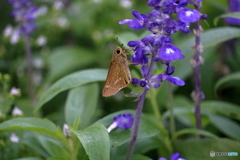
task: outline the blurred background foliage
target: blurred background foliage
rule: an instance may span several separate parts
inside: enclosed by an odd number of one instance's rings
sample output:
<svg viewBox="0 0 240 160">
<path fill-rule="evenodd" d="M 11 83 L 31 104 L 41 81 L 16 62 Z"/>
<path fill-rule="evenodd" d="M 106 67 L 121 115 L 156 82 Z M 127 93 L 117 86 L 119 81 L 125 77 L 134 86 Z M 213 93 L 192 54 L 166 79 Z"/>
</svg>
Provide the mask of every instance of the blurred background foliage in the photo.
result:
<svg viewBox="0 0 240 160">
<path fill-rule="evenodd" d="M 97 68 L 108 69 L 114 47 L 123 43 L 125 47 L 129 40 L 138 40 L 148 33 L 141 30 L 133 32 L 127 25 L 118 25 L 120 20 L 133 18 L 130 11 L 137 10 L 144 14 L 149 12 L 151 8 L 146 6 L 147 1 L 127 0 L 64 0 L 61 6 L 55 4 L 61 1 L 47 0 L 36 0 L 35 3 L 42 11 L 36 22 L 38 27 L 31 37 L 31 44 L 33 55 L 32 61 L 34 69 L 33 76 L 36 92 L 36 102 L 42 97 L 52 85 L 64 77 L 74 72 Z M 227 0 L 208 0 L 203 2 L 201 12 L 207 14 L 208 18 L 200 23 L 204 31 L 202 37 L 204 64 L 201 69 L 202 90 L 205 95 L 205 99 L 202 103 L 202 118 L 204 130 L 218 137 L 227 138 L 220 141 L 209 140 L 193 141 L 195 131 L 185 130 L 187 134 L 179 132 L 176 136 L 179 141 L 173 141 L 171 149 L 159 139 L 154 134 L 150 138 L 140 139 L 136 146 L 135 152 L 156 159 L 161 156 L 168 156 L 173 151 L 177 151 L 183 154 L 185 158 L 198 159 L 210 159 L 209 152 L 217 148 L 220 151 L 239 151 L 240 129 L 239 123 L 240 119 L 240 85 L 239 80 L 240 58 L 239 45 L 240 29 L 228 27 L 224 19 L 220 19 L 216 27 L 213 23 L 214 18 L 224 13 L 228 10 Z M 79 129 L 83 129 L 99 119 L 118 111 L 137 108 L 133 98 L 125 97 L 120 93 L 112 97 L 104 98 L 100 94 L 104 84 L 103 79 L 98 83 L 89 83 L 78 88 L 70 87 L 46 101 L 37 113 L 33 113 L 36 103 L 32 104 L 27 93 L 27 83 L 24 42 L 21 38 L 17 44 L 11 44 L 9 37 L 4 37 L 3 32 L 7 25 L 17 26 L 10 14 L 12 8 L 6 0 L 0 1 L 1 18 L 0 29 L 1 33 L 0 40 L 0 54 L 1 92 L 9 92 L 12 87 L 20 88 L 21 96 L 11 98 L 8 94 L 1 94 L 1 105 L 10 104 L 5 117 L 1 119 L 2 122 L 12 118 L 12 109 L 16 106 L 23 111 L 25 117 L 37 117 L 46 118 L 62 128 L 64 123 L 74 126 L 74 119 L 70 117 L 74 111 L 68 110 L 70 105 L 79 106 L 77 113 L 81 113 Z M 145 103 L 144 112 L 148 117 L 157 116 L 153 106 L 157 107 L 162 116 L 163 122 L 167 129 L 169 125 L 169 105 L 173 105 L 175 114 L 176 130 L 195 128 L 194 105 L 190 96 L 193 89 L 193 71 L 190 64 L 190 60 L 193 56 L 194 52 L 191 48 L 194 43 L 193 33 L 188 34 L 176 33 L 173 38 L 173 43 L 181 49 L 186 59 L 172 64 L 177 68 L 174 75 L 184 79 L 186 85 L 182 87 L 173 86 L 174 92 L 173 103 L 169 97 L 169 87 L 168 82 L 163 82 L 160 88 L 151 90 Z M 47 158 L 57 153 L 50 152 L 46 142 L 48 137 L 33 131 L 13 130 L 20 138 L 20 143 L 14 143 L 8 140 L 12 130 L 1 132 L 0 147 L 0 155 L 8 155 L 1 159 L 11 159 L 25 157 L 35 157 Z M 122 145 L 117 143 L 119 147 L 111 149 L 111 158 L 124 156 L 128 143 Z M 140 71 L 139 66 L 131 65 L 130 69 L 133 77 L 140 78 Z M 155 74 L 164 72 L 163 66 L 159 63 L 155 68 Z M 130 85 L 122 91 L 128 94 L 135 86 Z M 39 37 L 45 37 L 45 43 L 39 42 Z M 112 122 L 102 122 L 106 127 Z M 199 149 L 199 153 L 188 146 Z M 149 121 L 155 121 L 153 124 L 157 123 L 153 118 Z M 55 144 L 59 142 L 47 141 Z M 210 145 L 214 147 L 202 148 Z M 143 155 L 140 159 L 147 159 Z M 5 75 L 10 77 L 4 80 Z M 221 143 L 226 146 L 221 148 Z M 194 142 L 185 141 L 190 139 Z M 99 79 L 102 79 L 100 74 Z"/>
</svg>

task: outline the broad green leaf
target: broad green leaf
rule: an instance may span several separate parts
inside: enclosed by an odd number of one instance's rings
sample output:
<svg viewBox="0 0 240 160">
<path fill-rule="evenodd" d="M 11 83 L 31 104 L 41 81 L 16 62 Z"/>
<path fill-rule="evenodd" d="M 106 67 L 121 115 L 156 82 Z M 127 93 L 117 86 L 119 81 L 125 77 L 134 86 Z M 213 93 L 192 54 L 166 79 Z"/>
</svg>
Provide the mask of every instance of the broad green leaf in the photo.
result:
<svg viewBox="0 0 240 160">
<path fill-rule="evenodd" d="M 42 96 L 36 106 L 35 112 L 36 111 L 43 106 L 42 105 L 49 101 L 50 100 L 59 93 L 68 89 L 69 89 L 83 85 L 88 83 L 105 80 L 107 74 L 107 70 L 103 69 L 88 69 L 90 70 L 86 70 L 74 73 L 64 77 L 53 84 Z"/>
<path fill-rule="evenodd" d="M 148 117 L 143 114 L 142 113 L 141 119 L 139 131 L 138 136 L 139 139 L 141 139 L 155 136 L 156 135 L 160 132 L 159 131 L 156 123 L 153 123 Z M 111 145 L 114 147 L 120 146 L 121 145 L 129 141 L 131 141 L 130 140 L 132 129 L 128 130 L 119 129 L 115 129 L 110 132 Z M 129 114 L 135 115 L 135 111 L 131 110 L 125 110 L 117 112 L 116 112 L 101 119 L 96 122 L 104 124 L 104 126 L 109 127 L 112 122 L 114 117 L 120 114 L 127 113 L 131 113 Z"/>
<path fill-rule="evenodd" d="M 216 92 L 219 87 L 223 85 L 225 85 L 231 83 L 231 85 L 238 85 L 239 87 L 240 76 L 240 72 L 234 72 L 236 73 L 232 73 L 225 76 L 218 80 L 214 88 L 215 92 Z"/>
<path fill-rule="evenodd" d="M 159 142 L 159 137 L 158 139 L 156 135 L 155 137 L 153 137 L 142 139 L 138 139 L 136 142 L 134 149 L 133 154 L 144 154 L 152 150 L 157 149 L 160 147 Z M 116 157 L 122 157 L 124 155 L 126 156 L 127 151 L 128 153 L 129 145 L 131 143 L 125 143 L 120 146 L 116 147 L 112 147 L 111 150 L 111 159 L 115 158 Z M 162 148 L 161 149 L 162 151 Z"/>
<path fill-rule="evenodd" d="M 28 157 L 24 158 L 14 159 L 15 160 L 43 160 L 43 159 L 35 157 Z"/>
<path fill-rule="evenodd" d="M 209 115 L 209 117 L 211 121 L 212 124 L 219 130 L 226 135 L 232 138 L 240 141 L 240 127 L 238 123 L 231 120 L 222 116 L 214 115 Z"/>
<path fill-rule="evenodd" d="M 54 138 L 53 137 L 41 134 L 36 134 L 36 136 L 40 143 L 47 152 L 52 156 L 56 156 L 63 157 L 67 159 L 71 159 L 71 155 L 70 152 L 61 142 Z"/>
<path fill-rule="evenodd" d="M 4 122 L 0 124 L 0 130 L 5 130 L 22 129 L 36 131 L 44 133 L 57 137 L 59 137 L 58 130 L 56 126 L 50 121 L 46 119 L 34 118 L 15 118 Z"/>
<path fill-rule="evenodd" d="M 207 131 L 197 129 L 191 128 L 189 129 L 183 129 L 175 132 L 172 137 L 173 141 L 175 139 L 179 136 L 187 134 L 204 135 L 203 136 L 211 138 L 218 138 L 217 136 Z"/>
<path fill-rule="evenodd" d="M 25 145 L 29 148 L 33 149 L 33 150 L 37 151 L 38 154 L 45 158 L 50 157 L 50 155 L 43 147 L 37 138 L 36 133 L 39 134 L 39 132 L 26 130 L 22 136 L 21 138 L 20 136 L 21 142 L 21 143 Z M 44 134 L 45 136 L 47 135 L 45 134 Z"/>
<path fill-rule="evenodd" d="M 181 153 L 181 157 L 188 160 L 227 160 L 225 159 L 232 160 L 236 160 L 240 158 L 238 157 L 228 157 L 222 156 L 210 157 L 210 153 L 211 151 L 218 152 L 238 152 L 239 155 L 240 151 L 240 144 L 239 142 L 227 139 L 211 139 L 205 138 L 207 139 L 200 139 L 180 140 L 182 141 L 176 140 L 173 142 L 174 152 L 178 152 Z"/>
<path fill-rule="evenodd" d="M 86 65 L 91 63 L 96 60 L 95 58 L 95 54 L 94 54 L 89 50 L 78 47 L 70 46 L 62 46 L 64 47 L 59 47 L 53 50 L 50 54 L 48 60 L 50 72 L 48 77 L 50 81 L 53 81 L 60 77 L 65 75 L 72 71 L 73 71 L 78 68 Z"/>
<path fill-rule="evenodd" d="M 230 13 L 226 13 L 219 16 L 214 19 L 214 25 L 216 26 L 218 21 L 219 21 L 220 18 L 228 18 L 226 17 L 231 18 L 235 18 L 240 19 L 240 12 L 228 12 Z"/>
<path fill-rule="evenodd" d="M 240 120 L 240 106 L 226 102 L 220 101 L 203 101 L 201 104 L 202 111 L 209 112 L 215 114 L 220 114 L 225 116 L 229 116 L 228 117 L 233 119 Z"/>
<path fill-rule="evenodd" d="M 86 84 L 79 87 L 75 88 L 70 91 L 68 96 L 67 101 L 65 108 L 65 113 L 66 121 L 68 125 L 73 126 L 74 122 L 78 115 L 80 118 L 80 127 L 82 128 L 87 126 L 92 118 L 96 109 L 97 103 L 98 102 L 99 88 L 98 84 L 94 83 L 89 83 L 91 84 Z"/>
<path fill-rule="evenodd" d="M 54 156 L 46 159 L 49 160 L 68 160 L 70 159 L 62 157 Z"/>
<path fill-rule="evenodd" d="M 131 160 L 148 160 L 151 158 L 141 155 L 133 155 L 131 158 Z M 126 156 L 123 156 L 119 157 L 112 157 L 111 160 L 123 160 L 127 157 Z"/>
<path fill-rule="evenodd" d="M 212 29 L 205 31 L 201 34 L 201 42 L 204 47 L 204 49 L 215 46 L 221 43 L 230 39 L 231 39 L 235 38 L 240 37 L 240 29 L 235 27 L 220 27 L 218 28 Z M 189 48 L 188 50 L 190 51 L 191 50 L 192 54 L 194 51 L 189 46 L 192 46 L 194 43 L 194 38 L 196 37 L 193 37 L 188 40 L 188 41 L 189 42 L 184 45 L 188 45 Z"/>
<path fill-rule="evenodd" d="M 82 144 L 90 160 L 109 160 L 110 158 L 110 141 L 107 130 L 106 129 L 102 124 L 96 123 L 83 130 L 77 130 L 79 131 L 73 130 L 71 131 L 78 137 Z"/>
</svg>

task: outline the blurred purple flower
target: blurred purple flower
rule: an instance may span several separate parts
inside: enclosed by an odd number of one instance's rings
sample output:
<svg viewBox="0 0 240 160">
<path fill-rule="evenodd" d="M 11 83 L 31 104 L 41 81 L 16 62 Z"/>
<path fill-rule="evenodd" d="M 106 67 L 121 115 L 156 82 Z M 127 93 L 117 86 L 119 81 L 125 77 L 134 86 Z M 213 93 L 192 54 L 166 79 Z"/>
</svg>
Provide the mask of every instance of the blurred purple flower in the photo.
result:
<svg viewBox="0 0 240 160">
<path fill-rule="evenodd" d="M 229 6 L 229 12 L 239 12 L 240 10 L 240 0 L 228 0 Z M 233 25 L 235 25 L 240 26 L 240 18 L 227 18 L 224 20 L 226 20 L 228 24 Z"/>
<path fill-rule="evenodd" d="M 37 7 L 32 5 L 32 2 L 33 4 L 34 0 L 9 0 L 9 3 L 13 6 L 13 10 L 12 10 L 11 14 L 14 18 L 16 22 L 20 25 L 18 29 L 19 30 L 19 34 L 28 35 L 30 35 L 37 27 L 35 20 L 37 16 L 37 12 L 38 8 Z"/>
<path fill-rule="evenodd" d="M 122 129 L 129 129 L 133 126 L 134 118 L 132 114 L 124 113 L 125 114 L 120 114 L 117 116 L 113 118 L 113 123 L 109 126 L 107 130 L 109 131 L 107 132 L 111 132 L 112 129 L 113 131 L 113 129 L 118 127 Z"/>
<path fill-rule="evenodd" d="M 173 153 L 170 158 L 170 160 L 185 160 L 187 159 L 181 158 L 180 157 L 180 153 L 176 153 L 178 152 L 174 153 Z M 167 160 L 167 158 L 160 157 L 158 160 Z M 153 159 L 148 159 L 151 160 Z"/>
</svg>

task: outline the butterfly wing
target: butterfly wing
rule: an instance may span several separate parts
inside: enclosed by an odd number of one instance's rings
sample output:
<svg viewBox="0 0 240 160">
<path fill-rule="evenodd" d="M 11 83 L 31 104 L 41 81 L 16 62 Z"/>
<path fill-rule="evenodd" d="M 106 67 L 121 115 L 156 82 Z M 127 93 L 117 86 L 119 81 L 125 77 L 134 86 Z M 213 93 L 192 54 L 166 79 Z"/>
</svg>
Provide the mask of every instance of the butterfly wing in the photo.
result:
<svg viewBox="0 0 240 160">
<path fill-rule="evenodd" d="M 129 84 L 131 80 L 131 76 L 127 63 L 126 64 L 127 60 L 125 59 L 122 61 L 112 61 L 111 65 L 110 66 L 109 70 L 104 87 L 102 93 L 103 96 L 106 97 L 116 94 L 119 90 L 123 88 Z"/>
</svg>

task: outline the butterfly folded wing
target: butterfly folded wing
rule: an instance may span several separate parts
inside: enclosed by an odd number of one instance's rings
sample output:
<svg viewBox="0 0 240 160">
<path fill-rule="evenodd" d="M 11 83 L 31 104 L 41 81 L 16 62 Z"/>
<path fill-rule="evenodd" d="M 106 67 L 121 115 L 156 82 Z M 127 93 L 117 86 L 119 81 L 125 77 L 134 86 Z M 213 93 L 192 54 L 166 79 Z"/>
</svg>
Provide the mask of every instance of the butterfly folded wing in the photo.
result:
<svg viewBox="0 0 240 160">
<path fill-rule="evenodd" d="M 119 90 L 123 88 L 129 84 L 131 80 L 131 75 L 129 70 L 128 65 L 122 65 L 121 62 L 112 62 L 110 66 L 109 70 L 104 87 L 102 93 L 103 96 L 106 97 L 116 94 Z"/>
</svg>

